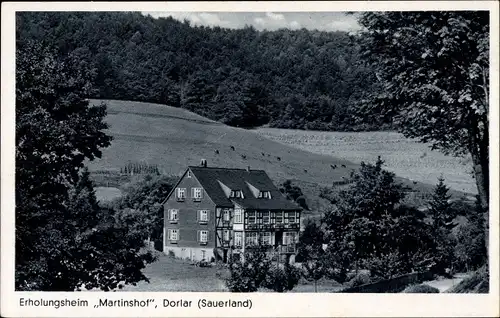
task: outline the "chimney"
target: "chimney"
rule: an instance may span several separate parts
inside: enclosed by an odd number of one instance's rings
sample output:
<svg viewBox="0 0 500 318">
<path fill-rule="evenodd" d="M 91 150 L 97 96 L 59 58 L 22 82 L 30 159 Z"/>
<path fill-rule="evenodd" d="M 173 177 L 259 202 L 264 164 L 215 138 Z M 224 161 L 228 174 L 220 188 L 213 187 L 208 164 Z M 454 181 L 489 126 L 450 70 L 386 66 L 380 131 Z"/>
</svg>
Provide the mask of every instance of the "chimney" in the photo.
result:
<svg viewBox="0 0 500 318">
<path fill-rule="evenodd" d="M 207 160 L 205 159 L 201 159 L 201 165 L 200 163 L 201 167 L 207 167 Z"/>
<path fill-rule="evenodd" d="M 247 172 L 250 172 L 250 166 L 247 166 L 247 170 L 246 168 Z"/>
</svg>

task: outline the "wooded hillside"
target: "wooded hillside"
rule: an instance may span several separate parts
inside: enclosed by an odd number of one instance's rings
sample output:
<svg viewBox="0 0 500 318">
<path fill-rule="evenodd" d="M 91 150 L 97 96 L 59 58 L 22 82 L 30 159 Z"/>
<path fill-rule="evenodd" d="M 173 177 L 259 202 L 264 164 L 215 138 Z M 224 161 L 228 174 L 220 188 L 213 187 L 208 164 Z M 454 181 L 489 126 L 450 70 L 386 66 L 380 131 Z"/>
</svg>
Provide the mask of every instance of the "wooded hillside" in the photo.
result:
<svg viewBox="0 0 500 318">
<path fill-rule="evenodd" d="M 207 117 L 233 126 L 252 127 L 267 124 L 273 127 L 340 131 L 380 129 L 382 125 L 376 118 L 364 118 L 362 122 L 357 121 L 354 110 L 362 97 L 362 93 L 373 89 L 374 73 L 359 62 L 359 47 L 357 38 L 344 32 L 327 32 L 303 29 L 299 30 L 258 31 L 251 27 L 236 30 L 223 28 L 193 27 L 187 21 L 180 22 L 171 18 L 157 19 L 137 13 L 101 12 L 56 12 L 24 12 L 17 15 L 17 45 L 21 46 L 32 40 L 54 48 L 60 56 L 73 55 L 82 63 L 92 67 L 95 72 L 95 93 L 91 97 L 96 98 L 154 102 L 187 109 Z"/>
</svg>

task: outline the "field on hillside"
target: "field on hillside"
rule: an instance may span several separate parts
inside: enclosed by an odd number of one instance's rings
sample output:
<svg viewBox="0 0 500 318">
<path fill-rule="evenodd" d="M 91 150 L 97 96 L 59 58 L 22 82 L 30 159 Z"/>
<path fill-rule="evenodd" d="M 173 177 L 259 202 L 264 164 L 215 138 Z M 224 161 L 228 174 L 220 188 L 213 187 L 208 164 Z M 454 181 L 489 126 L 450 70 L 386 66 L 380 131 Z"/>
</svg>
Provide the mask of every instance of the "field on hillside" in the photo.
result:
<svg viewBox="0 0 500 318">
<path fill-rule="evenodd" d="M 289 146 L 319 154 L 329 155 L 357 163 L 364 161 L 373 163 L 380 155 L 385 162 L 387 169 L 393 171 L 399 176 L 429 184 L 437 184 L 437 179 L 441 174 L 446 179 L 446 183 L 454 190 L 471 193 L 477 193 L 474 180 L 469 172 L 472 168 L 469 158 L 459 158 L 447 156 L 440 152 L 431 150 L 429 146 L 407 138 L 396 132 L 324 132 L 263 128 L 256 130 L 262 136 Z"/>
<path fill-rule="evenodd" d="M 129 163 L 143 163 L 158 166 L 160 173 L 175 176 L 182 174 L 188 165 L 198 165 L 202 158 L 207 159 L 209 166 L 260 169 L 266 170 L 277 185 L 289 179 L 302 188 L 308 199 L 309 206 L 314 212 L 325 206 L 325 201 L 318 197 L 320 189 L 349 176 L 352 169 L 358 169 L 360 160 L 373 161 L 379 153 L 387 163 L 388 168 L 395 171 L 398 175 L 423 182 L 415 184 L 408 180 L 403 180 L 406 184 L 425 192 L 430 191 L 442 171 L 448 183 L 458 190 L 473 192 L 474 187 L 464 178 L 466 167 L 457 164 L 449 166 L 450 158 L 429 150 L 416 143 L 411 143 L 400 136 L 396 138 L 393 133 L 338 133 L 267 129 L 247 130 L 228 126 L 205 118 L 183 109 L 148 103 L 107 100 L 108 114 L 106 121 L 110 126 L 108 133 L 114 138 L 110 147 L 103 149 L 102 158 L 87 164 L 101 187 L 121 187 L 127 178 L 119 173 Z M 427 153 L 427 157 L 419 158 L 423 153 Z M 91 100 L 94 104 L 102 102 L 97 100 Z M 111 178 L 105 173 L 112 173 Z"/>
<path fill-rule="evenodd" d="M 156 104 L 122 101 L 106 101 L 108 108 L 108 115 L 105 120 L 110 126 L 108 132 L 114 138 L 110 147 L 103 149 L 102 158 L 89 163 L 89 169 L 94 172 L 104 170 L 117 172 L 129 162 L 145 162 L 149 164 L 157 164 L 161 173 L 169 175 L 181 175 L 188 165 L 199 165 L 201 158 L 207 159 L 208 166 L 260 169 L 267 171 L 272 179 L 278 184 L 287 179 L 296 180 L 310 199 L 312 208 L 319 206 L 317 195 L 321 186 L 331 185 L 333 181 L 338 181 L 358 167 L 349 161 L 297 149 L 268 139 L 250 130 L 231 127 L 209 120 L 185 110 Z M 333 170 L 330 165 L 338 165 L 337 169 Z M 94 104 L 101 102 L 93 99 Z"/>
</svg>

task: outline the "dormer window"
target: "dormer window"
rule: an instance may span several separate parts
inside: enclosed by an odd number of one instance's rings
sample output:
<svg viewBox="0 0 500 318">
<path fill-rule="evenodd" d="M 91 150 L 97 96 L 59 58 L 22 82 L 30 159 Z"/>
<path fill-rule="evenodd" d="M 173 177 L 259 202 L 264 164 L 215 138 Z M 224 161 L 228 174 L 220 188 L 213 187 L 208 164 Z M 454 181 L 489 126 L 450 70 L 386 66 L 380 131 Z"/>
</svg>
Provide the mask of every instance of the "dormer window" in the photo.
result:
<svg viewBox="0 0 500 318">
<path fill-rule="evenodd" d="M 241 190 L 232 190 L 230 194 L 230 197 L 233 198 L 244 198 L 243 193 Z"/>
<path fill-rule="evenodd" d="M 260 191 L 259 194 L 258 198 L 260 198 L 271 199 L 271 195 L 270 191 Z"/>
</svg>

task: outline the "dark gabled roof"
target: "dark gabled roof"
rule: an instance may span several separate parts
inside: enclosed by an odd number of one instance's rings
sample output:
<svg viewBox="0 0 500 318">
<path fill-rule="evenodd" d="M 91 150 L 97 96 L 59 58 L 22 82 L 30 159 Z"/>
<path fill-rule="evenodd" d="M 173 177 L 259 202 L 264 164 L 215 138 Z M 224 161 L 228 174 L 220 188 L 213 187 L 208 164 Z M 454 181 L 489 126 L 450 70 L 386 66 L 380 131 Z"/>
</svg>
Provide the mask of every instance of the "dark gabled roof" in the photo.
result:
<svg viewBox="0 0 500 318">
<path fill-rule="evenodd" d="M 273 183 L 264 170 L 254 170 L 223 168 L 209 167 L 189 166 L 189 168 L 200 183 L 208 195 L 214 202 L 217 206 L 226 207 L 231 207 L 236 203 L 244 208 L 251 209 L 286 210 L 300 210 L 301 208 L 293 202 L 286 199 Z M 219 181 L 228 187 L 232 190 L 242 190 L 245 198 L 227 198 L 219 182 Z M 262 191 L 271 191 L 271 199 L 257 198 L 253 195 L 246 182 L 250 183 L 253 186 Z"/>
</svg>

